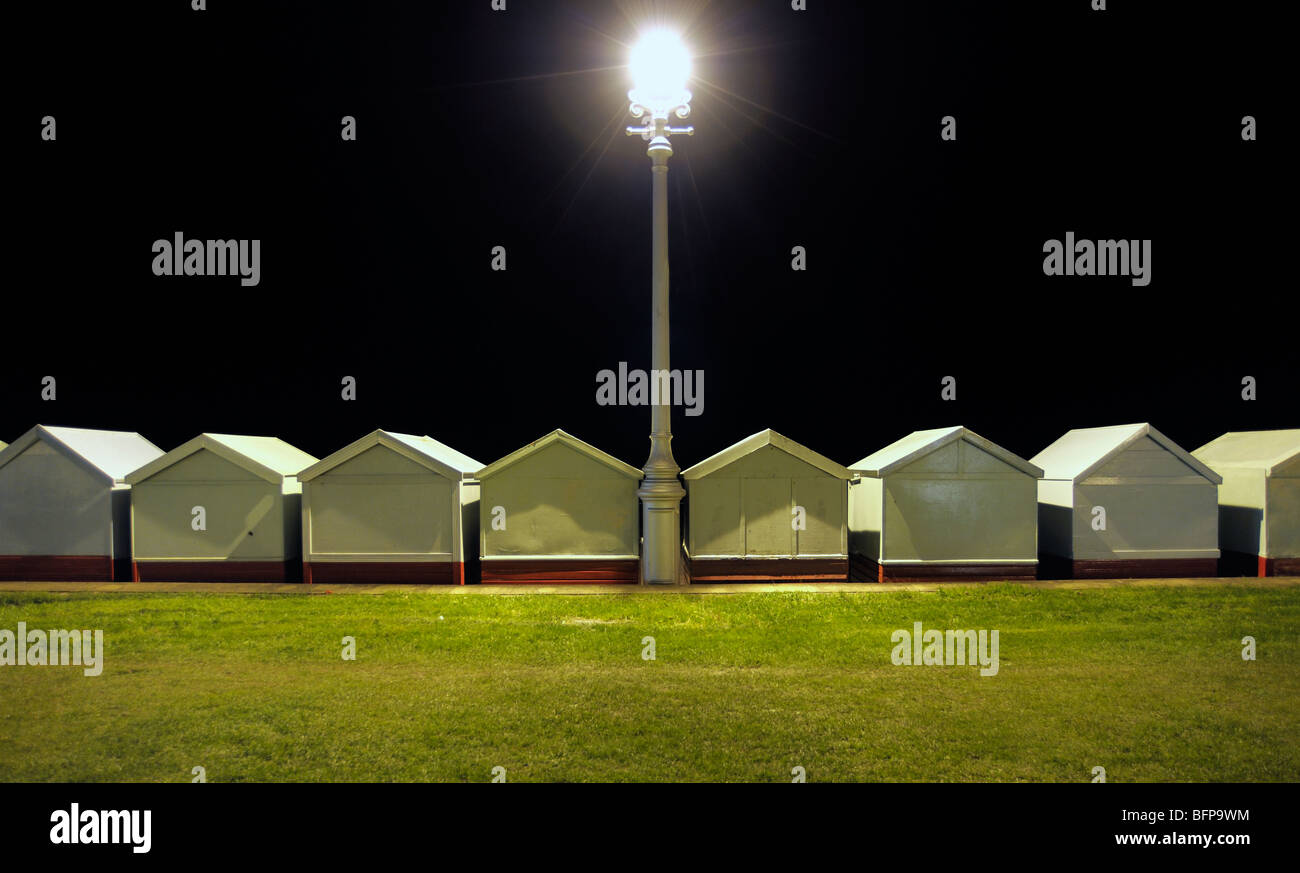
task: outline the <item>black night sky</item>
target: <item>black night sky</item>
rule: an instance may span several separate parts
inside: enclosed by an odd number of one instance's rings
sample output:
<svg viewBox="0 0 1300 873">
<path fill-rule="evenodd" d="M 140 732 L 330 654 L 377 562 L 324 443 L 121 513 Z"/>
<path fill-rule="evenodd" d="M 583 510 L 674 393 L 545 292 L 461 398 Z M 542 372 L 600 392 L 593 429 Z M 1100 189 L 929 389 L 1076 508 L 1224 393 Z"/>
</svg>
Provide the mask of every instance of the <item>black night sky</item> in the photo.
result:
<svg viewBox="0 0 1300 873">
<path fill-rule="evenodd" d="M 962 424 L 1028 458 L 1069 428 L 1148 421 L 1190 450 L 1226 431 L 1300 426 L 1291 214 L 1296 202 L 1287 96 L 1294 74 L 1283 3 L 1123 3 L 1095 13 L 1087 0 L 898 3 L 766 0 L 679 3 L 513 0 L 499 13 L 485 0 L 426 3 L 209 2 L 205 13 L 171 3 L 47 4 L 8 13 L 9 272 L 0 309 L 0 439 L 11 441 L 36 423 L 139 431 L 166 450 L 203 431 L 277 435 L 321 458 L 377 427 L 432 436 L 487 463 L 559 426 L 639 467 L 648 452 L 649 408 L 596 405 L 598 370 L 649 366 L 650 174 L 643 141 L 626 136 L 627 47 L 649 12 L 681 25 L 696 57 L 692 138 L 675 138 L 669 178 L 673 366 L 705 371 L 704 415 L 674 413 L 675 453 L 683 468 L 766 426 L 848 464 L 915 429 Z M 261 239 L 261 285 L 243 289 L 235 278 L 155 278 L 150 244 L 180 231 L 192 239 Z M 1152 239 L 1152 282 L 1044 276 L 1042 244 L 1069 231 L 1088 239 Z M 957 142 L 940 141 L 940 118 L 957 117 Z M 1259 141 L 1241 141 L 1244 114 L 1258 118 Z M 957 377 L 958 400 L 940 401 L 942 376 Z M 790 270 L 792 246 L 806 246 L 808 271 Z M 340 140 L 342 116 L 357 118 L 357 142 Z M 39 138 L 42 116 L 56 116 L 57 141 Z M 358 378 L 358 400 L 339 398 L 344 375 Z M 506 246 L 508 270 L 489 269 L 494 245 Z M 57 400 L 41 401 L 42 376 L 57 377 Z M 1239 397 L 1245 375 L 1258 379 L 1258 400 Z"/>
</svg>

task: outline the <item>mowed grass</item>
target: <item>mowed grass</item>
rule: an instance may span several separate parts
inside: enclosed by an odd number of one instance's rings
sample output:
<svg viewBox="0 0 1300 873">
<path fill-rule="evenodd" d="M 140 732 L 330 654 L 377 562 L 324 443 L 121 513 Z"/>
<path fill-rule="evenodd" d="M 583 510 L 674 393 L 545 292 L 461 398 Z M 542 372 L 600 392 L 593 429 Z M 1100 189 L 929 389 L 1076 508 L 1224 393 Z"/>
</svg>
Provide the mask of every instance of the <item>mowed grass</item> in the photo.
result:
<svg viewBox="0 0 1300 873">
<path fill-rule="evenodd" d="M 888 780 L 1090 781 L 1093 766 L 1105 766 L 1108 781 L 1300 780 L 1300 589 L 1233 582 L 1201 587 L 1055 590 L 1007 585 L 950 588 L 934 593 L 676 595 L 647 593 L 614 596 L 492 595 L 446 592 L 372 595 L 46 594 L 0 592 L 0 628 L 103 628 L 106 651 L 103 675 L 88 678 L 76 667 L 0 667 L 0 781 L 190 781 L 193 767 L 205 767 L 208 781 L 490 781 L 493 767 L 505 767 L 509 781 L 790 780 L 793 767 L 804 766 L 809 781 Z M 935 629 L 999 629 L 1000 672 L 983 678 L 975 667 L 904 667 L 891 664 L 891 633 L 916 621 Z M 1241 638 L 1258 640 L 1258 660 L 1243 661 Z M 340 658 L 345 634 L 357 638 L 356 661 Z M 641 658 L 646 635 L 655 639 L 656 660 Z"/>
</svg>

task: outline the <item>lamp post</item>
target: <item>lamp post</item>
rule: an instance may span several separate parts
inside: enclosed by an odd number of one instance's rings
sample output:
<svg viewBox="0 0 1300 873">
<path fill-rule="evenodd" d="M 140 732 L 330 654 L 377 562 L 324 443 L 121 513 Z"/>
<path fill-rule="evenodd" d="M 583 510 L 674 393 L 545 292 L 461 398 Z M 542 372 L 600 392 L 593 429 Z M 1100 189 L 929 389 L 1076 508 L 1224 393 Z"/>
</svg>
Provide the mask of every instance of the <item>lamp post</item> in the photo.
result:
<svg viewBox="0 0 1300 873">
<path fill-rule="evenodd" d="M 652 30 L 643 35 L 631 52 L 630 65 L 634 86 L 628 93 L 631 115 L 644 123 L 639 127 L 627 127 L 627 135 L 639 135 L 649 143 L 652 178 L 652 360 L 651 391 L 651 448 L 638 494 L 642 504 L 642 580 L 650 584 L 676 584 L 680 579 L 681 522 L 680 502 L 685 493 L 678 479 L 679 468 L 671 451 L 671 387 L 669 353 L 669 270 L 667 228 L 667 162 L 672 153 L 668 138 L 675 134 L 693 135 L 693 128 L 669 126 L 669 116 L 688 117 L 691 94 L 685 87 L 690 74 L 690 56 L 679 38 L 668 30 Z"/>
</svg>

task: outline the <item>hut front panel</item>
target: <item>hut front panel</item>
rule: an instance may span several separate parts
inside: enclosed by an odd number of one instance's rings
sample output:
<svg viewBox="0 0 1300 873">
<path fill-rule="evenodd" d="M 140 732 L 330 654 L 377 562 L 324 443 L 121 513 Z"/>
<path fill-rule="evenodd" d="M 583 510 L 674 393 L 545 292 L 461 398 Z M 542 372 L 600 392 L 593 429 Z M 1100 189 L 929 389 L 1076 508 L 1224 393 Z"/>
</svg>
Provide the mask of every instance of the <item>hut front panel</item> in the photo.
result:
<svg viewBox="0 0 1300 873">
<path fill-rule="evenodd" d="M 745 555 L 758 557 L 781 556 L 793 556 L 795 540 L 793 524 L 791 481 L 785 478 L 756 478 L 742 480 L 742 501 L 745 523 Z"/>
<path fill-rule="evenodd" d="M 1152 559 L 1214 559 L 1218 557 L 1218 509 L 1217 486 L 1198 476 L 1193 479 L 1156 481 L 1148 480 L 1137 483 L 1097 484 L 1091 479 L 1075 488 L 1073 558 L 1077 561 Z M 1098 506 L 1105 508 L 1106 530 L 1093 530 L 1093 509 Z"/>
<path fill-rule="evenodd" d="M 741 526 L 741 479 L 728 477 L 709 477 L 687 482 L 688 500 L 689 552 L 695 556 L 714 555 L 735 556 L 744 554 L 744 536 Z"/>
<path fill-rule="evenodd" d="M 172 483 L 185 485 L 208 482 L 264 482 L 264 480 L 213 452 L 207 449 L 201 449 L 157 472 L 142 484 Z"/>
<path fill-rule="evenodd" d="M 947 444 L 916 459 L 890 474 L 891 476 L 901 474 L 905 472 L 915 475 L 931 473 L 957 473 L 960 469 L 963 440 L 957 440 Z"/>
<path fill-rule="evenodd" d="M 112 489 L 103 478 L 96 476 L 40 439 L 0 469 L 0 556 L 113 556 Z"/>
<path fill-rule="evenodd" d="M 589 556 L 635 558 L 639 553 L 639 505 L 636 493 L 639 482 L 561 443 L 554 443 L 512 464 L 479 484 L 479 523 L 483 558 L 515 558 L 531 556 Z M 504 510 L 504 529 L 494 522 Z"/>
<path fill-rule="evenodd" d="M 840 556 L 847 553 L 847 535 L 846 520 L 847 482 L 836 478 L 823 476 L 816 478 L 797 478 L 792 480 L 794 504 L 804 510 L 804 529 L 795 531 L 796 554 L 802 557 L 823 556 Z"/>
<path fill-rule="evenodd" d="M 202 449 L 132 488 L 132 521 L 135 559 L 144 561 L 191 560 L 283 561 L 289 556 L 286 551 L 285 497 L 279 488 L 208 451 Z M 193 508 L 203 506 L 207 530 L 193 530 Z"/>
<path fill-rule="evenodd" d="M 884 477 L 883 562 L 916 564 L 930 562 L 1002 562 L 1037 561 L 1038 480 L 963 438 L 925 455 Z"/>
<path fill-rule="evenodd" d="M 184 559 L 285 560 L 284 497 L 274 485 L 260 481 L 255 483 L 196 483 L 189 486 L 141 483 L 133 489 L 134 554 L 137 560 L 173 560 Z M 193 530 L 193 510 L 197 505 L 204 508 L 206 530 Z"/>
<path fill-rule="evenodd" d="M 1025 474 L 1004 475 L 986 474 L 982 479 L 960 474 L 920 474 L 910 473 L 889 475 L 884 482 L 884 537 L 883 561 L 912 563 L 952 561 L 987 562 L 1033 561 L 1037 559 L 1037 481 Z"/>
<path fill-rule="evenodd" d="M 368 581 L 400 579 L 404 581 L 443 581 L 448 571 L 439 564 L 461 561 L 458 539 L 464 494 L 459 494 L 456 483 L 383 445 L 375 445 L 305 484 L 306 497 L 303 512 L 303 534 L 308 563 L 315 562 L 319 565 L 307 569 L 314 581 Z M 367 567 L 367 563 L 410 563 L 409 572 Z M 337 566 L 321 568 L 326 563 Z"/>
<path fill-rule="evenodd" d="M 1188 478 L 1208 482 L 1199 473 L 1180 458 L 1148 436 L 1144 436 L 1110 459 L 1090 475 L 1086 481 L 1093 482 L 1112 480 L 1134 481 L 1141 480 L 1179 480 Z"/>
<path fill-rule="evenodd" d="M 422 469 L 419 473 L 408 476 L 366 476 L 325 474 L 307 483 L 309 506 L 307 532 L 310 558 L 358 559 L 368 555 L 384 559 L 429 560 L 436 556 L 450 561 L 452 541 L 453 483 L 431 471 Z"/>
<path fill-rule="evenodd" d="M 1266 551 L 1260 553 L 1270 558 L 1300 558 L 1300 474 L 1294 477 L 1280 476 L 1276 472 L 1267 481 L 1267 508 L 1266 512 L 1267 530 Z M 1287 572 L 1296 572 L 1293 564 L 1289 564 Z"/>
<path fill-rule="evenodd" d="M 428 468 L 398 453 L 383 445 L 375 445 L 329 470 L 317 479 L 324 478 L 380 476 L 411 477 L 426 475 L 438 475 Z"/>
<path fill-rule="evenodd" d="M 767 445 L 710 474 L 705 478 L 778 479 L 790 479 L 798 477 L 824 477 L 826 473 L 771 445 Z"/>
<path fill-rule="evenodd" d="M 1024 471 L 1015 467 L 970 441 L 964 439 L 959 442 L 960 450 L 960 465 L 957 472 L 973 476 L 987 475 L 1023 477 L 1029 476 Z M 1028 477 L 1033 481 L 1038 481 L 1033 477 Z M 910 467 L 907 472 L 911 472 Z"/>
<path fill-rule="evenodd" d="M 688 542 L 692 559 L 749 557 L 765 559 L 828 555 L 842 557 L 847 555 L 846 517 L 848 484 L 772 446 L 766 446 L 700 479 L 688 480 Z M 796 531 L 794 509 L 798 504 L 805 509 L 806 531 Z"/>
</svg>

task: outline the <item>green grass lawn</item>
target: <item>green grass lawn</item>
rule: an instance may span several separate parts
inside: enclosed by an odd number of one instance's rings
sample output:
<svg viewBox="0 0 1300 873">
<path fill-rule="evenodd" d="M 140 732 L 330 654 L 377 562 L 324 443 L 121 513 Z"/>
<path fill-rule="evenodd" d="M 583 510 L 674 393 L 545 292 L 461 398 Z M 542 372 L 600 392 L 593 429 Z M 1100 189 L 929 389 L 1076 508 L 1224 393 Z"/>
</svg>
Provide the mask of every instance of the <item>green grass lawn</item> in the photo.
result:
<svg viewBox="0 0 1300 873">
<path fill-rule="evenodd" d="M 1300 780 L 1300 589 L 1233 582 L 1201 587 L 1050 590 L 1003 584 L 926 593 L 565 596 L 495 596 L 460 592 L 360 595 L 69 594 L 0 593 L 0 628 L 103 628 L 106 651 L 103 675 L 87 678 L 78 667 L 0 666 L 0 780 L 187 781 L 198 764 L 212 781 L 490 780 L 493 767 L 505 767 L 508 780 L 790 780 L 792 767 L 803 766 L 809 781 L 900 780 L 1090 781 L 1093 766 L 1104 766 L 1108 781 Z M 937 629 L 999 629 L 1000 672 L 983 678 L 975 667 L 908 667 L 891 664 L 891 633 L 916 621 Z M 1242 661 L 1240 640 L 1247 634 L 1258 640 L 1258 661 Z M 340 658 L 345 634 L 357 639 L 356 661 Z M 655 637 L 656 661 L 642 660 L 644 636 Z"/>
</svg>

